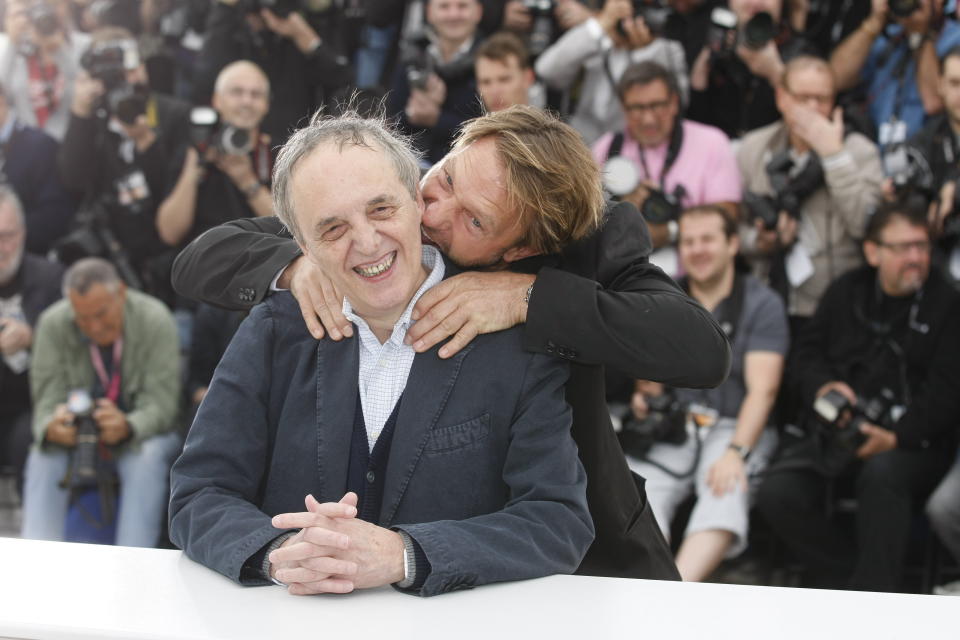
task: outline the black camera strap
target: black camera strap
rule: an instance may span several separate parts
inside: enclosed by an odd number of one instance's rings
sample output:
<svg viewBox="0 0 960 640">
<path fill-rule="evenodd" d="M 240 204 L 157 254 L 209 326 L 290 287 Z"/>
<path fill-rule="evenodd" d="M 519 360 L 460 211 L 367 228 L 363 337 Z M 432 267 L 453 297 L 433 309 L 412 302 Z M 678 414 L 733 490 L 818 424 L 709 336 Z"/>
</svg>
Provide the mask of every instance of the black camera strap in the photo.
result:
<svg viewBox="0 0 960 640">
<path fill-rule="evenodd" d="M 678 115 L 674 121 L 665 159 L 658 181 L 662 191 L 666 192 L 666 177 L 678 158 L 682 147 L 684 138 L 683 129 L 683 119 Z M 615 134 L 607 151 L 606 160 L 621 155 L 625 139 L 625 133 L 621 131 Z M 643 147 L 638 144 L 638 150 L 644 176 L 648 180 L 652 179 Z M 681 193 L 682 187 L 678 185 L 677 191 Z"/>
</svg>

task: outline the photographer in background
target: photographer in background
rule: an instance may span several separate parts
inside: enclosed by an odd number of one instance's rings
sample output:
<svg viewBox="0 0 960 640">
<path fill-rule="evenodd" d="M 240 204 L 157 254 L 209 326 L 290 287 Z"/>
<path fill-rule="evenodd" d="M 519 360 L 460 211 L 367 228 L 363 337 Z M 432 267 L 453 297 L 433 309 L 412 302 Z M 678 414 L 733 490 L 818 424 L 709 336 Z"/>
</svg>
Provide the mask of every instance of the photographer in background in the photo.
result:
<svg viewBox="0 0 960 640">
<path fill-rule="evenodd" d="M 841 109 L 835 107 L 835 84 L 829 65 L 822 59 L 803 55 L 790 61 L 784 69 L 782 83 L 776 91 L 777 105 L 784 119 L 746 135 L 736 155 L 744 182 L 743 250 L 752 264 L 754 273 L 785 297 L 794 335 L 802 320 L 812 315 L 820 298 L 832 280 L 862 262 L 859 244 L 868 216 L 879 200 L 882 172 L 879 154 L 873 143 L 858 133 L 845 134 Z"/>
<path fill-rule="evenodd" d="M 628 0 L 606 0 L 600 13 L 568 31 L 538 58 L 534 69 L 550 89 L 570 91 L 582 73 L 582 83 L 579 90 L 580 99 L 568 122 L 579 131 L 589 146 L 607 131 L 623 128 L 624 117 L 616 98 L 618 80 L 630 65 L 644 61 L 656 61 L 669 71 L 675 79 L 680 102 L 686 102 L 688 90 L 686 68 L 682 47 L 676 42 L 663 38 L 652 32 L 642 15 L 635 16 L 633 4 Z"/>
<path fill-rule="evenodd" d="M 774 98 L 774 90 L 780 83 L 785 61 L 801 53 L 808 52 L 809 45 L 791 29 L 784 13 L 784 0 L 730 0 L 729 9 L 714 7 L 704 43 L 690 69 L 691 96 L 688 118 L 721 128 L 730 138 L 737 138 L 754 129 L 771 123 L 777 119 L 777 109 Z"/>
<path fill-rule="evenodd" d="M 387 105 L 387 112 L 398 117 L 401 131 L 414 136 L 414 145 L 424 153 L 427 166 L 436 163 L 449 151 L 456 131 L 463 122 L 481 114 L 481 104 L 477 96 L 477 87 L 474 75 L 474 54 L 480 43 L 478 29 L 483 9 L 480 0 L 427 0 L 426 13 L 429 43 L 404 43 L 400 59 L 395 70 Z"/>
<path fill-rule="evenodd" d="M 815 314 L 797 340 L 795 368 L 804 405 L 808 408 L 807 435 L 782 441 L 780 457 L 770 465 L 757 502 L 770 525 L 806 566 L 831 585 L 861 590 L 898 591 L 914 508 L 925 500 L 952 461 L 956 451 L 957 418 L 960 413 L 960 334 L 954 325 L 960 312 L 960 296 L 940 274 L 930 271 L 930 240 L 925 209 L 904 204 L 883 204 L 870 219 L 863 247 L 869 265 L 853 270 L 834 282 L 823 296 Z M 832 520 L 828 520 L 826 492 L 831 477 L 841 484 L 852 482 L 857 503 L 856 544 L 853 549 Z"/>
<path fill-rule="evenodd" d="M 909 140 L 905 148 L 889 147 L 887 157 L 896 158 L 901 153 L 905 154 L 906 162 L 888 163 L 887 169 L 893 174 L 885 185 L 885 196 L 891 199 L 908 194 L 928 203 L 931 226 L 936 245 L 933 259 L 936 266 L 944 271 L 953 282 L 960 282 L 960 229 L 957 182 L 960 178 L 960 44 L 950 49 L 941 59 L 938 92 L 944 107 L 943 113 L 931 118 L 924 128 Z"/>
<path fill-rule="evenodd" d="M 677 78 L 657 62 L 646 61 L 627 67 L 618 83 L 617 92 L 627 122 L 624 130 L 605 134 L 593 146 L 593 157 L 603 166 L 607 190 L 638 207 L 647 223 L 655 251 L 649 260 L 674 277 L 680 272 L 675 249 L 678 227 L 677 217 L 683 208 L 712 204 L 722 207 L 734 221 L 740 199 L 740 178 L 733 151 L 726 136 L 715 128 L 686 120 L 681 117 L 680 98 Z"/>
<path fill-rule="evenodd" d="M 308 4 L 289 0 L 215 0 L 209 13 L 194 84 L 194 103 L 205 104 L 216 91 L 217 77 L 226 66 L 238 60 L 250 60 L 264 71 L 274 94 L 269 113 L 263 118 L 262 129 L 277 146 L 283 143 L 290 131 L 311 115 L 318 107 L 332 102 L 338 91 L 349 85 L 354 76 L 349 63 L 354 36 L 341 8 L 332 6 L 323 11 L 306 11 L 301 9 Z"/>
<path fill-rule="evenodd" d="M 111 264 L 99 258 L 88 258 L 71 265 L 63 280 L 65 299 L 53 305 L 41 316 L 35 335 L 30 380 L 34 410 L 33 423 L 34 445 L 28 457 L 25 479 L 22 537 L 31 539 L 62 540 L 68 506 L 78 478 L 78 425 L 66 404 L 69 394 L 76 391 L 87 393 L 96 402 L 92 414 L 100 444 L 95 466 L 114 465 L 121 484 L 116 539 L 117 545 L 151 547 L 159 542 L 168 496 L 168 473 L 174 457 L 180 452 L 180 439 L 175 430 L 180 389 L 179 352 L 174 317 L 160 301 L 126 287 Z M 68 487 L 60 485 L 66 476 Z"/>
<path fill-rule="evenodd" d="M 577 0 L 507 0 L 502 6 L 502 18 L 499 26 L 505 30 L 510 31 L 523 38 L 534 59 L 546 49 L 556 41 L 560 34 L 588 20 L 593 14 L 585 2 Z M 485 11 L 490 8 L 490 3 L 485 3 Z"/>
<path fill-rule="evenodd" d="M 18 483 L 22 481 L 24 465 L 32 437 L 31 425 L 31 407 L 28 378 L 34 326 L 41 312 L 60 297 L 61 266 L 25 252 L 26 227 L 24 211 L 15 193 L 10 187 L 0 185 L 0 465 L 14 467 Z"/>
<path fill-rule="evenodd" d="M 0 184 L 9 184 L 18 196 L 26 222 L 26 251 L 44 256 L 67 230 L 75 212 L 75 203 L 62 185 L 58 172 L 50 169 L 56 165 L 58 144 L 52 137 L 37 128 L 24 125 L 10 109 L 11 101 L 4 85 L 0 82 Z"/>
<path fill-rule="evenodd" d="M 508 32 L 499 32 L 484 40 L 477 49 L 474 65 L 477 87 L 487 113 L 496 112 L 514 105 L 530 105 L 531 89 L 536 81 L 527 50 L 519 38 Z"/>
<path fill-rule="evenodd" d="M 219 120 L 218 125 L 198 128 L 201 133 L 200 148 L 186 148 L 181 163 L 172 163 L 181 168 L 167 197 L 158 209 L 156 227 L 161 239 L 170 247 L 177 247 L 195 238 L 208 229 L 231 220 L 273 214 L 270 185 L 275 153 L 270 137 L 261 131 L 261 125 L 270 105 L 270 84 L 264 72 L 251 61 L 238 61 L 227 66 L 218 75 L 212 103 Z"/>
<path fill-rule="evenodd" d="M 59 168 L 64 184 L 84 195 L 84 203 L 77 215 L 77 231 L 63 239 L 58 249 L 61 261 L 68 264 L 87 255 L 101 255 L 116 263 L 124 280 L 170 302 L 172 297 L 169 275 L 172 258 L 155 230 L 155 219 L 164 194 L 171 157 L 189 141 L 189 106 L 179 100 L 150 91 L 146 71 L 133 36 L 123 28 L 109 27 L 95 32 L 89 49 L 81 59 L 85 69 L 78 75 L 68 128 L 59 152 Z M 119 251 L 108 251 L 111 235 L 119 245 Z"/>
<path fill-rule="evenodd" d="M 73 93 L 74 80 L 79 69 L 79 61 L 89 42 L 88 35 L 73 31 L 69 25 L 69 7 L 66 0 L 7 0 L 4 23 L 6 32 L 0 35 L 0 77 L 8 88 L 14 111 L 23 124 L 40 128 L 57 140 L 62 140 L 66 130 Z"/>
<path fill-rule="evenodd" d="M 710 312 L 727 333 L 732 345 L 732 368 L 729 376 L 718 388 L 707 390 L 678 389 L 665 392 L 661 384 L 638 381 L 631 402 L 632 420 L 626 420 L 621 438 L 631 469 L 645 478 L 650 503 L 665 536 L 669 539 L 670 525 L 677 508 L 691 492 L 698 496 L 675 561 L 684 581 L 705 581 L 724 558 L 736 556 L 747 547 L 750 477 L 762 471 L 776 443 L 774 431 L 765 429 L 778 390 L 790 334 L 782 300 L 752 276 L 737 272 L 734 261 L 739 248 L 736 221 L 721 207 L 707 205 L 688 209 L 679 214 L 679 249 L 681 264 L 687 276 L 679 283 Z M 663 406 L 663 393 L 672 394 L 670 413 L 652 417 L 663 425 L 672 423 L 671 433 L 661 427 L 654 442 L 638 433 L 651 430 L 651 405 Z"/>
<path fill-rule="evenodd" d="M 927 116 L 937 113 L 944 107 L 938 91 L 938 57 L 960 43 L 960 25 L 944 15 L 944 0 L 873 0 L 869 17 L 832 52 L 830 63 L 836 75 L 838 90 L 847 90 L 863 82 L 869 97 L 868 112 L 878 131 L 878 141 L 881 148 L 904 142 L 921 128 Z"/>
</svg>

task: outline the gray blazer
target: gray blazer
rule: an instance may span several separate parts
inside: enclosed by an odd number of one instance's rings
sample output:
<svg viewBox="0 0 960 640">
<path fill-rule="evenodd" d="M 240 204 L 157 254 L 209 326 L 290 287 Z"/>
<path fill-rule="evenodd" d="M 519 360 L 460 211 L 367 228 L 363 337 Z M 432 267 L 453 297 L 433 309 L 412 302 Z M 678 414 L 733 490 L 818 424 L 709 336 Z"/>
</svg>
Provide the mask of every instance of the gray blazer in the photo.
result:
<svg viewBox="0 0 960 640">
<path fill-rule="evenodd" d="M 571 413 L 563 398 L 567 369 L 560 361 L 522 351 L 519 329 L 477 337 L 468 348 L 446 361 L 437 357 L 436 350 L 416 355 L 402 399 L 385 481 L 382 509 L 377 524 L 406 531 L 421 545 L 433 569 L 419 594 L 425 596 L 486 583 L 574 572 L 595 534 L 585 498 L 586 477 L 570 433 Z M 281 533 L 269 521 L 277 513 L 304 511 L 303 497 L 310 492 L 320 501 L 338 501 L 345 492 L 358 383 L 358 339 L 316 341 L 308 334 L 293 296 L 283 292 L 255 308 L 241 326 L 218 367 L 171 477 L 170 536 L 190 557 L 238 582 L 255 585 L 264 581 L 240 577 L 243 564 Z"/>
</svg>

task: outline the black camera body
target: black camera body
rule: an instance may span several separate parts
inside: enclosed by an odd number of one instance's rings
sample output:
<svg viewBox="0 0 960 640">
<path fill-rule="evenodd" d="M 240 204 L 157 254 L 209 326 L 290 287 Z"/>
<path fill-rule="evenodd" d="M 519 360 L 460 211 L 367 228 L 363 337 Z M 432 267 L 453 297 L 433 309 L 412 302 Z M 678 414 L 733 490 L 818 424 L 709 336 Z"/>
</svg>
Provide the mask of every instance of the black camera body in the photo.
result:
<svg viewBox="0 0 960 640">
<path fill-rule="evenodd" d="M 821 162 L 815 154 L 811 154 L 800 173 L 793 174 L 793 161 L 787 149 L 773 156 L 766 169 L 774 195 L 762 195 L 747 191 L 744 195 L 743 202 L 748 220 L 760 220 L 766 230 L 775 230 L 781 210 L 796 219 L 800 218 L 803 204 L 809 196 L 824 184 L 824 174 Z"/>
<path fill-rule="evenodd" d="M 884 170 L 891 179 L 896 194 L 899 198 L 922 197 L 929 203 L 937 196 L 934 173 L 928 161 L 918 149 L 905 143 L 892 145 L 885 150 L 883 157 Z"/>
<path fill-rule="evenodd" d="M 190 133 L 191 141 L 202 155 L 206 150 L 212 148 L 221 154 L 244 155 L 251 152 L 255 142 L 252 133 L 248 130 L 233 126 L 220 120 L 219 115 L 215 110 L 209 107 L 195 107 L 191 110 L 190 117 L 191 128 Z"/>
<path fill-rule="evenodd" d="M 552 43 L 556 34 L 556 26 L 554 16 L 555 0 L 522 0 L 524 6 L 530 14 L 532 23 L 528 41 L 528 49 L 532 57 L 537 57 Z"/>
<path fill-rule="evenodd" d="M 737 45 L 741 44 L 747 48 L 754 50 L 762 49 L 777 36 L 777 26 L 771 14 L 764 12 L 757 13 L 745 23 L 740 24 L 736 15 L 726 7 L 716 7 L 711 14 L 711 22 L 707 34 L 706 42 L 708 49 L 712 51 L 715 56 L 724 57 L 729 57 L 733 55 Z"/>
<path fill-rule="evenodd" d="M 682 199 L 685 194 L 685 189 L 679 184 L 672 194 L 661 190 L 651 189 L 641 208 L 641 212 L 645 220 L 651 224 L 665 224 L 672 220 L 677 220 L 682 209 Z"/>
<path fill-rule="evenodd" d="M 42 0 L 31 3 L 28 7 L 26 13 L 28 20 L 38 35 L 42 37 L 48 37 L 56 33 L 61 30 L 61 26 L 60 19 L 53 4 Z"/>
<path fill-rule="evenodd" d="M 655 443 L 660 442 L 681 445 L 687 440 L 686 420 L 687 416 L 687 406 L 678 401 L 674 394 L 669 390 L 660 395 L 647 397 L 648 415 L 644 420 L 637 420 L 630 413 L 623 421 L 623 427 L 619 434 L 619 438 L 624 451 L 636 457 L 643 457 Z"/>
<path fill-rule="evenodd" d="M 70 392 L 67 402 L 68 409 L 74 416 L 74 424 L 77 430 L 76 439 L 76 446 L 73 452 L 67 478 L 67 484 L 70 489 L 92 488 L 98 486 L 99 473 L 98 468 L 100 438 L 99 429 L 93 417 L 94 404 L 91 394 L 85 390 L 75 390 Z"/>
<path fill-rule="evenodd" d="M 859 429 L 866 422 L 887 428 L 891 425 L 890 412 L 895 404 L 895 397 L 889 389 L 883 389 L 878 396 L 868 398 L 858 397 L 856 404 L 851 404 L 848 398 L 838 391 L 832 390 L 816 400 L 813 407 L 815 415 L 831 430 L 832 440 L 845 449 L 855 451 L 868 439 Z"/>
<path fill-rule="evenodd" d="M 114 115 L 122 122 L 129 125 L 134 124 L 138 117 L 146 113 L 149 97 L 148 88 L 129 84 L 126 79 L 126 72 L 140 64 L 135 42 L 129 41 L 111 41 L 95 44 L 81 56 L 81 66 L 94 78 L 101 81 L 104 86 L 105 92 L 103 103 L 108 112 Z"/>
<path fill-rule="evenodd" d="M 404 70 L 409 88 L 425 92 L 430 74 L 435 71 L 435 63 L 428 50 L 429 40 L 425 37 L 418 37 L 406 41 L 401 45 L 400 64 Z"/>
</svg>

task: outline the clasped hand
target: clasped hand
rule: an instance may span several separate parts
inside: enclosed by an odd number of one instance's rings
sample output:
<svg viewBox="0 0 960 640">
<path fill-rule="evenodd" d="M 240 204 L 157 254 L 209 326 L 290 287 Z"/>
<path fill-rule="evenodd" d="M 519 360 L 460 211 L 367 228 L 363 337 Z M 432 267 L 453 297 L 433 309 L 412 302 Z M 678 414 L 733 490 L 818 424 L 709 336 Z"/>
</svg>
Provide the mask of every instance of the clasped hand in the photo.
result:
<svg viewBox="0 0 960 640">
<path fill-rule="evenodd" d="M 296 595 L 307 595 L 321 593 L 346 593 L 355 589 L 376 587 L 400 581 L 404 578 L 403 559 L 404 546 L 399 534 L 357 518 L 357 494 L 349 492 L 337 503 L 319 503 L 311 494 L 305 497 L 306 512 L 278 514 L 272 520 L 273 526 L 282 529 L 301 529 L 269 555 L 272 577 L 287 584 L 289 593 Z"/>
</svg>

